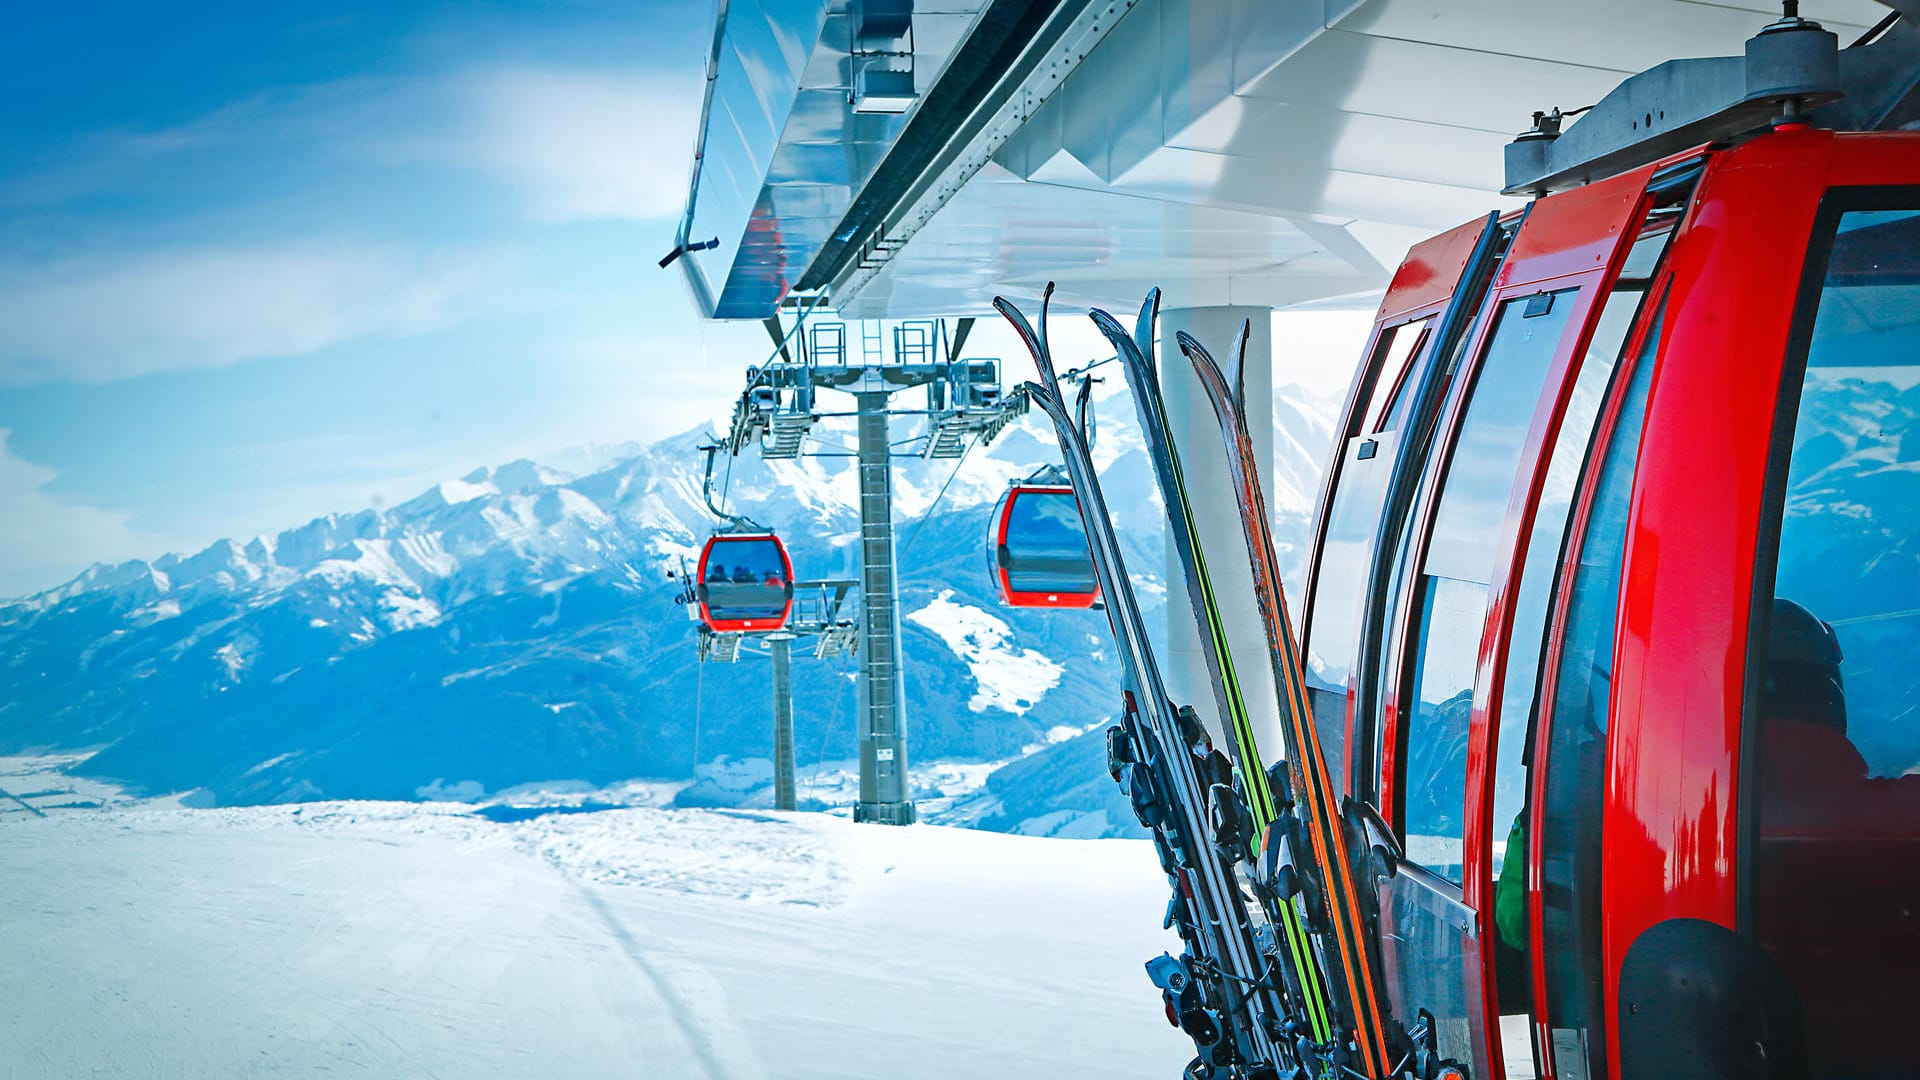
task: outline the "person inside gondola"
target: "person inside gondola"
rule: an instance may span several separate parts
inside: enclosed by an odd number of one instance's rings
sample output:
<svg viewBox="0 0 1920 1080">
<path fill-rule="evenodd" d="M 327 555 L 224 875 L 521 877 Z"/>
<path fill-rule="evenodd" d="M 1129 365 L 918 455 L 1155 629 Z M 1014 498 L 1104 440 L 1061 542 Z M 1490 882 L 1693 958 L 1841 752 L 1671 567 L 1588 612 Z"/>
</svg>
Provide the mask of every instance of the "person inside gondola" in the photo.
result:
<svg viewBox="0 0 1920 1080">
<path fill-rule="evenodd" d="M 1794 601 L 1779 597 L 1773 604 L 1760 709 L 1759 834 L 1757 849 L 1757 938 L 1798 989 L 1807 1035 L 1822 1077 L 1875 1077 L 1910 1074 L 1884 1071 L 1889 1063 L 1904 1060 L 1910 1035 L 1896 1024 L 1900 1001 L 1912 1002 L 1905 974 L 1920 962 L 1920 788 L 1920 774 L 1875 777 L 1859 746 L 1850 738 L 1841 644 L 1834 628 Z"/>
<path fill-rule="evenodd" d="M 728 580 L 727 568 L 716 560 L 708 570 L 707 579 L 708 582 L 724 582 Z"/>
<path fill-rule="evenodd" d="M 731 580 L 735 584 L 743 584 L 750 585 L 755 583 L 755 575 L 751 568 L 743 564 L 735 568 Z"/>
<path fill-rule="evenodd" d="M 1920 774 L 1875 778 L 1858 746 L 1849 737 L 1847 703 L 1842 671 L 1843 653 L 1835 630 L 1797 602 L 1780 597 L 1773 602 L 1773 623 L 1768 645 L 1761 711 L 1763 738 L 1762 773 L 1763 795 L 1768 812 L 1762 834 L 1820 832 L 1841 835 L 1873 834 L 1894 828 L 1907 832 L 1920 818 Z"/>
</svg>

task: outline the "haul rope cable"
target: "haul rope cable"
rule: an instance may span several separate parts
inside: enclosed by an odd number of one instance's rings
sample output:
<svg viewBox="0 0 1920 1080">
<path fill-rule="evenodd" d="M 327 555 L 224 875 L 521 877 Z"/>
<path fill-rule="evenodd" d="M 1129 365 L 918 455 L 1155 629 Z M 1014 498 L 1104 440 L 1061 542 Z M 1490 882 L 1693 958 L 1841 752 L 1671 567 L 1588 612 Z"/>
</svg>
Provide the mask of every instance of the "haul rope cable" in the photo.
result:
<svg viewBox="0 0 1920 1080">
<path fill-rule="evenodd" d="M 824 729 L 820 747 L 809 781 L 809 799 L 813 799 L 816 795 L 819 776 L 832 732 L 837 724 L 837 719 L 842 699 L 841 693 L 836 691 L 828 723 Z M 847 674 L 846 656 L 843 652 L 840 658 L 840 667 L 836 683 L 844 682 Z"/>
<path fill-rule="evenodd" d="M 933 501 L 923 513 L 913 532 L 900 550 L 897 557 L 902 559 L 910 551 L 915 541 L 937 508 L 970 452 L 980 442 L 980 433 L 976 433 L 974 437 L 963 450 L 950 474 Z"/>
</svg>

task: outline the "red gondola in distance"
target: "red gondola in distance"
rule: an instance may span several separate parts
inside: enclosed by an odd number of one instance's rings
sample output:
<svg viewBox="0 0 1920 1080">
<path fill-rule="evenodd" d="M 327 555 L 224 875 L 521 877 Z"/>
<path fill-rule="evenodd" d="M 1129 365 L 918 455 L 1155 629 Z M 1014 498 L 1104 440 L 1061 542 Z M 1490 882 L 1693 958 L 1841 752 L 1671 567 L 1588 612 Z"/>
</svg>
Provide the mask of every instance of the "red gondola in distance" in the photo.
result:
<svg viewBox="0 0 1920 1080">
<path fill-rule="evenodd" d="M 793 573 L 790 559 L 780 539 L 772 533 L 720 533 L 709 538 L 699 558 L 695 591 L 701 622 L 714 632 L 770 631 L 782 628 L 789 618 L 793 600 Z"/>
<path fill-rule="evenodd" d="M 994 574 L 1003 601 L 1010 607 L 1087 609 L 1097 604 L 1101 597 L 1076 496 L 1070 486 L 1057 483 L 1020 482 L 1011 486 L 996 508 L 993 533 Z"/>
</svg>

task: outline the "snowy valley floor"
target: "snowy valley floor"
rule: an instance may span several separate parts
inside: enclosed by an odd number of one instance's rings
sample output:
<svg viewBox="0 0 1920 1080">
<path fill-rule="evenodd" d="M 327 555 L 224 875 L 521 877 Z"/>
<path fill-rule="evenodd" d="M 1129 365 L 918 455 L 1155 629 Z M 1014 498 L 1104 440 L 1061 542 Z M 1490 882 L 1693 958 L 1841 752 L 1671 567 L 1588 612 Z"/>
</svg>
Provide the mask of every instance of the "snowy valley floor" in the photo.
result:
<svg viewBox="0 0 1920 1080">
<path fill-rule="evenodd" d="M 323 803 L 302 806 L 201 810 L 115 806 L 0 815 L 0 967 L 7 979 L 0 1019 L 0 1075 L 11 1078 L 308 1076 L 725 1078 L 1072 1078 L 1172 1080 L 1190 1053 L 1167 1023 L 1141 963 L 1176 943 L 1159 926 L 1166 886 L 1144 841 L 1039 839 L 937 827 L 883 828 L 818 814 L 638 809 L 481 815 L 460 804 Z"/>
</svg>

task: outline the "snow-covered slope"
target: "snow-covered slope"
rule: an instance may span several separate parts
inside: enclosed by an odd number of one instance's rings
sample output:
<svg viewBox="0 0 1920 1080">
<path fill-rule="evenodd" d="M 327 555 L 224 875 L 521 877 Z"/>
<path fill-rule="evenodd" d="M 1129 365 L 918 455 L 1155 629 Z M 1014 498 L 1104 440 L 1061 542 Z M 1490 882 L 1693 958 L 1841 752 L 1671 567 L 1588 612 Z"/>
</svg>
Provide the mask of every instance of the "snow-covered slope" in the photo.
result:
<svg viewBox="0 0 1920 1080">
<path fill-rule="evenodd" d="M 750 656 L 737 664 L 695 664 L 692 629 L 666 578 L 713 526 L 701 500 L 700 432 L 648 445 L 574 454 L 580 476 L 524 460 L 473 472 L 391 508 L 330 515 L 270 537 L 219 542 L 198 553 L 96 567 L 58 588 L 0 607 L 0 750 L 100 748 L 83 769 L 151 793 L 200 789 L 224 805 L 342 797 L 409 799 L 564 779 L 600 786 L 633 777 L 686 778 L 770 756 L 764 668 Z M 992 505 L 1008 483 L 1058 455 L 1050 433 L 1032 416 L 962 465 L 899 458 L 895 471 L 909 734 L 915 763 L 1008 761 L 1102 722 L 1117 695 L 1099 613 L 1005 611 L 992 596 L 983 544 Z M 782 530 L 802 577 L 855 577 L 857 515 L 851 459 L 839 456 L 764 463 L 751 453 L 719 465 L 728 505 Z M 1097 450 L 1148 605 L 1161 600 L 1161 510 L 1124 396 L 1105 400 Z M 853 756 L 852 668 L 805 660 L 796 669 L 796 733 L 803 766 Z M 1280 536 L 1302 537 L 1327 422 L 1290 390 L 1276 404 L 1283 431 L 1273 483 Z M 764 785 L 716 787 L 748 802 L 765 797 Z"/>
<path fill-rule="evenodd" d="M 1191 1053 L 1184 1036 L 1167 1025 L 1141 963 L 1178 943 L 1159 926 L 1167 886 L 1145 842 L 1044 840 L 924 826 L 900 830 L 856 825 L 827 815 L 631 809 L 493 821 L 452 804 L 321 803 L 232 809 L 55 811 L 48 819 L 9 817 L 0 829 L 0 864 L 8 867 L 7 932 L 0 939 L 10 1005 L 0 1016 L 0 1071 L 23 1077 L 296 1075 L 514 1077 L 653 1077 L 692 1080 L 956 1080 L 1003 1077 L 1170 1080 Z"/>
</svg>

